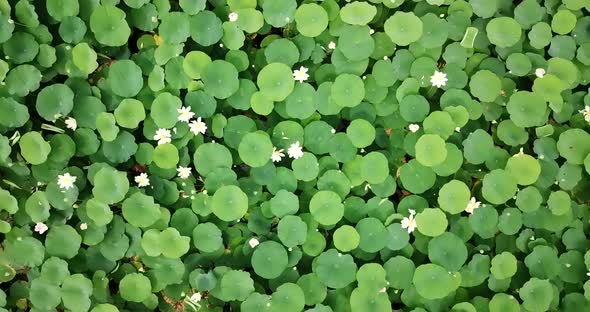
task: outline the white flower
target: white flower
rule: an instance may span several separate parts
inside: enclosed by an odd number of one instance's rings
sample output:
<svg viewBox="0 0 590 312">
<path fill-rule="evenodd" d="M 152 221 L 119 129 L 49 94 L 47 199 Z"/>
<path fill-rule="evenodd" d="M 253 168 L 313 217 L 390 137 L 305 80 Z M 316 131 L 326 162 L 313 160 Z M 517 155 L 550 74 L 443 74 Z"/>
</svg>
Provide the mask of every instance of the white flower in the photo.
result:
<svg viewBox="0 0 590 312">
<path fill-rule="evenodd" d="M 415 211 L 411 209 L 409 209 L 410 215 L 409 217 L 404 217 L 401 222 L 402 229 L 403 228 L 407 228 L 408 233 L 412 233 L 415 229 L 417 226 L 416 222 L 414 218 L 415 215 Z"/>
<path fill-rule="evenodd" d="M 189 125 L 190 131 L 195 134 L 193 135 L 197 135 L 200 133 L 204 135 L 207 129 L 207 125 L 203 122 L 201 117 L 198 117 L 196 121 L 193 120 Z"/>
<path fill-rule="evenodd" d="M 178 166 L 177 170 L 178 174 L 178 178 L 179 177 L 183 179 L 187 179 L 190 176 L 191 172 L 191 168 L 189 167 Z"/>
<path fill-rule="evenodd" d="M 370 29 L 369 32 L 370 36 L 371 35 L 375 33 L 375 30 L 374 29 Z"/>
<path fill-rule="evenodd" d="M 191 294 L 190 300 L 195 303 L 199 302 L 202 298 L 202 295 L 201 294 L 197 292 L 192 295 Z"/>
<path fill-rule="evenodd" d="M 302 148 L 299 141 L 298 141 L 295 143 L 290 145 L 290 146 L 288 149 L 288 154 L 290 158 L 298 159 L 299 158 L 303 156 L 303 153 Z"/>
<path fill-rule="evenodd" d="M 179 114 L 178 119 L 179 121 L 188 123 L 190 120 L 196 114 L 193 112 L 191 112 L 191 107 L 189 106 L 185 107 L 180 107 L 182 108 L 176 110 Z"/>
<path fill-rule="evenodd" d="M 436 87 L 440 88 L 446 85 L 447 80 L 448 81 L 446 73 L 435 71 L 435 72 L 430 78 L 431 84 Z"/>
<path fill-rule="evenodd" d="M 470 201 L 469 201 L 465 210 L 467 213 L 471 214 L 473 213 L 475 209 L 479 208 L 481 204 L 482 203 L 478 201 L 477 202 L 475 197 L 471 197 Z"/>
<path fill-rule="evenodd" d="M 48 230 L 48 226 L 45 224 L 41 222 L 37 222 L 34 228 L 34 231 L 40 234 L 42 234 Z"/>
<path fill-rule="evenodd" d="M 541 68 L 537 68 L 535 71 L 535 75 L 539 78 L 543 78 L 546 72 L 545 69 Z"/>
<path fill-rule="evenodd" d="M 524 151 L 522 147 L 518 150 L 520 151 L 516 154 L 512 156 L 515 157 L 516 157 L 524 155 Z"/>
<path fill-rule="evenodd" d="M 145 187 L 150 185 L 150 181 L 147 174 L 145 173 L 141 173 L 141 174 L 135 177 L 134 179 L 136 183 L 137 183 L 139 187 Z"/>
<path fill-rule="evenodd" d="M 230 22 L 234 22 L 238 20 L 238 14 L 235 12 L 231 12 L 228 17 Z"/>
<path fill-rule="evenodd" d="M 62 189 L 66 189 L 66 190 L 74 186 L 74 184 L 77 178 L 76 176 L 73 176 L 66 172 L 66 173 L 62 175 L 58 175 L 58 182 L 57 180 L 58 186 Z"/>
<path fill-rule="evenodd" d="M 156 131 L 156 133 L 153 139 L 158 141 L 158 145 L 168 143 L 172 142 L 171 141 L 171 135 L 170 130 L 163 128 L 161 128 Z"/>
<path fill-rule="evenodd" d="M 273 151 L 271 157 L 271 158 L 273 162 L 280 162 L 282 158 L 283 157 L 285 156 L 283 152 L 285 150 L 281 149 L 277 150 L 276 147 L 273 147 Z"/>
<path fill-rule="evenodd" d="M 72 118 L 73 117 L 68 117 L 67 119 L 66 117 L 65 123 L 67 128 L 73 130 L 74 132 L 77 128 L 77 123 L 76 119 Z"/>
<path fill-rule="evenodd" d="M 332 50 L 334 50 L 336 47 L 336 43 L 332 41 L 330 41 L 328 45 L 328 48 Z"/>
<path fill-rule="evenodd" d="M 88 226 L 87 223 L 83 223 L 81 224 L 80 224 L 79 228 L 82 230 L 87 230 Z"/>
<path fill-rule="evenodd" d="M 248 243 L 251 248 L 255 248 L 258 244 L 259 246 L 259 241 L 255 238 L 251 238 L 248 242 Z"/>
<path fill-rule="evenodd" d="M 584 109 L 583 110 L 579 110 L 579 114 L 580 112 L 584 117 L 584 119 L 588 122 L 590 122 L 590 106 L 586 105 Z"/>
<path fill-rule="evenodd" d="M 297 69 L 293 71 L 293 74 L 294 80 L 298 81 L 301 83 L 308 79 L 309 77 L 308 73 L 307 75 L 308 68 L 301 66 L 300 69 L 297 70 Z"/>
<path fill-rule="evenodd" d="M 409 126 L 409 130 L 413 133 L 417 132 L 420 128 L 421 127 L 417 124 L 410 124 Z"/>
</svg>

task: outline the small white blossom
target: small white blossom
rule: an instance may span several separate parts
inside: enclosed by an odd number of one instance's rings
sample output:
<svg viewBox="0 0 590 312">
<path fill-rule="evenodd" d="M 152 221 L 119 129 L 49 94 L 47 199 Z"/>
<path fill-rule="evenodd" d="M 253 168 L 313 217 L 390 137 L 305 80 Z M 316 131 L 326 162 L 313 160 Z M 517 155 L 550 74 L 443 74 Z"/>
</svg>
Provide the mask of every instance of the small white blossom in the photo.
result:
<svg viewBox="0 0 590 312">
<path fill-rule="evenodd" d="M 471 197 L 470 201 L 469 201 L 465 210 L 467 213 L 471 214 L 473 213 L 475 209 L 479 208 L 481 204 L 482 203 L 478 201 L 477 202 L 475 197 Z"/>
<path fill-rule="evenodd" d="M 190 130 L 194 135 L 198 135 L 199 133 L 204 134 L 205 134 L 207 129 L 207 125 L 203 122 L 201 117 L 198 117 L 196 121 L 194 119 L 189 125 Z"/>
<path fill-rule="evenodd" d="M 580 112 L 584 117 L 584 119 L 588 122 L 590 122 L 590 106 L 586 105 L 584 109 L 583 110 L 579 110 L 579 114 Z"/>
<path fill-rule="evenodd" d="M 330 41 L 328 45 L 328 48 L 332 50 L 336 49 L 336 43 L 332 41 Z"/>
<path fill-rule="evenodd" d="M 300 69 L 297 70 L 297 69 L 293 71 L 293 74 L 294 80 L 298 81 L 301 83 L 302 83 L 309 78 L 309 75 L 307 74 L 308 68 L 301 66 Z"/>
<path fill-rule="evenodd" d="M 74 186 L 74 184 L 77 178 L 76 176 L 73 176 L 66 172 L 62 175 L 58 175 L 58 179 L 57 183 L 60 188 L 62 189 L 66 189 L 66 190 Z"/>
<path fill-rule="evenodd" d="M 543 78 L 546 72 L 545 69 L 541 68 L 537 68 L 535 71 L 535 75 L 539 78 Z"/>
<path fill-rule="evenodd" d="M 87 230 L 88 226 L 87 223 L 83 223 L 81 224 L 80 224 L 79 228 L 82 230 Z"/>
<path fill-rule="evenodd" d="M 230 22 L 234 22 L 238 20 L 238 14 L 235 12 L 231 12 L 228 17 Z"/>
<path fill-rule="evenodd" d="M 145 187 L 150 185 L 150 181 L 147 174 L 145 173 L 141 173 L 141 174 L 135 177 L 134 179 L 136 183 L 137 183 L 139 187 Z"/>
<path fill-rule="evenodd" d="M 254 238 L 251 238 L 248 242 L 248 243 L 251 248 L 255 248 L 255 247 L 260 244 L 259 243 L 258 239 Z"/>
<path fill-rule="evenodd" d="M 335 134 L 336 132 L 336 130 L 332 128 L 331 131 L 332 134 Z"/>
<path fill-rule="evenodd" d="M 414 218 L 415 214 L 415 211 L 411 209 L 409 209 L 410 215 L 409 217 L 404 217 L 401 222 L 401 227 L 407 229 L 408 233 L 412 233 L 415 229 L 417 226 L 416 222 Z"/>
<path fill-rule="evenodd" d="M 192 295 L 191 295 L 190 299 L 192 302 L 197 303 L 202 299 L 202 295 L 201 294 L 197 292 Z"/>
<path fill-rule="evenodd" d="M 191 174 L 191 168 L 189 167 L 178 166 L 177 170 L 178 174 L 178 178 L 179 177 L 182 179 L 187 179 Z"/>
<path fill-rule="evenodd" d="M 34 231 L 40 234 L 42 234 L 48 230 L 48 226 L 45 224 L 41 222 L 37 222 L 34 228 Z"/>
<path fill-rule="evenodd" d="M 375 29 L 371 28 L 370 30 L 369 28 L 369 35 L 371 35 L 375 33 Z"/>
<path fill-rule="evenodd" d="M 163 128 L 161 128 L 157 130 L 155 135 L 154 135 L 153 139 L 158 141 L 158 145 L 169 143 L 171 142 L 171 134 L 170 130 Z"/>
<path fill-rule="evenodd" d="M 65 123 L 67 128 L 73 130 L 74 132 L 77 128 L 77 123 L 76 119 L 72 118 L 73 117 L 68 117 L 67 119 L 66 117 Z"/>
<path fill-rule="evenodd" d="M 178 119 L 179 121 L 188 123 L 193 117 L 196 114 L 193 112 L 191 112 L 191 107 L 189 106 L 185 107 L 180 107 L 182 108 L 176 110 L 179 114 Z"/>
<path fill-rule="evenodd" d="M 275 162 L 280 162 L 285 155 L 283 152 L 285 150 L 281 149 L 278 149 L 277 151 L 276 147 L 273 147 L 273 151 L 271 157 L 272 161 Z"/>
<path fill-rule="evenodd" d="M 298 159 L 299 158 L 303 156 L 303 153 L 302 148 L 299 141 L 298 141 L 295 143 L 290 145 L 290 146 L 288 149 L 288 154 L 290 158 Z"/>
<path fill-rule="evenodd" d="M 448 81 L 446 73 L 435 71 L 435 72 L 430 78 L 430 79 L 432 86 L 434 86 L 438 88 L 440 88 L 446 85 L 447 80 Z"/>
<path fill-rule="evenodd" d="M 516 157 L 524 155 L 524 151 L 522 147 L 518 150 L 520 151 L 516 154 L 512 156 L 515 157 Z"/>
<path fill-rule="evenodd" d="M 413 133 L 417 132 L 420 128 L 421 127 L 417 124 L 410 124 L 409 126 L 409 130 Z"/>
<path fill-rule="evenodd" d="M 157 16 L 153 16 L 152 15 L 151 20 L 153 23 L 157 23 L 158 21 L 158 20 Z"/>
</svg>

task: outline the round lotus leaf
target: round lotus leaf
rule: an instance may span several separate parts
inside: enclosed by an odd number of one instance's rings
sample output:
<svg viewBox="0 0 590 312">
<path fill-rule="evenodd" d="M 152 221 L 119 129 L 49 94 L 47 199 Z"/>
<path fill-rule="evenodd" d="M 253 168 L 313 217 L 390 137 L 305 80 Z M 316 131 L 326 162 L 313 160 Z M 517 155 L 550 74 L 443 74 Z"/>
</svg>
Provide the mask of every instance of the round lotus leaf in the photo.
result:
<svg viewBox="0 0 590 312">
<path fill-rule="evenodd" d="M 389 165 L 387 159 L 383 153 L 377 152 L 370 152 L 362 158 L 361 163 L 361 175 L 362 179 L 372 184 L 377 184 L 382 183 L 386 180 L 389 175 Z"/>
<path fill-rule="evenodd" d="M 242 301 L 246 299 L 254 290 L 254 282 L 250 276 L 250 273 L 242 271 L 232 270 L 223 275 L 220 282 L 220 286 L 222 294 L 225 299 L 229 301 L 239 300 Z"/>
<path fill-rule="evenodd" d="M 308 225 L 297 216 L 284 216 L 279 222 L 277 229 L 278 236 L 284 246 L 290 248 L 294 247 L 298 245 L 301 245 L 306 241 Z"/>
<path fill-rule="evenodd" d="M 46 161 L 51 150 L 50 144 L 44 140 L 40 133 L 32 131 L 33 132 L 28 132 L 21 136 L 20 140 L 18 141 L 21 152 L 21 154 L 26 161 L 34 165 L 38 165 L 43 163 Z"/>
<path fill-rule="evenodd" d="M 293 91 L 295 82 L 290 68 L 286 65 L 282 63 L 272 63 L 265 66 L 259 73 L 257 79 L 257 83 L 260 89 L 260 92 L 267 98 L 273 101 L 281 101 L 286 99 L 289 94 Z"/>
<path fill-rule="evenodd" d="M 252 132 L 254 133 L 249 133 L 242 137 L 238 149 L 240 157 L 246 164 L 252 167 L 262 167 L 269 161 L 273 152 L 273 145 L 268 135 L 263 132 Z"/>
<path fill-rule="evenodd" d="M 400 167 L 399 172 L 400 179 L 404 187 L 409 191 L 416 194 L 420 194 L 423 193 L 429 189 L 434 185 L 436 179 L 436 175 L 431 168 L 422 165 L 416 160 L 411 160 L 405 164 Z"/>
<path fill-rule="evenodd" d="M 305 181 L 311 181 L 317 177 L 319 172 L 319 164 L 317 158 L 312 153 L 304 152 L 303 156 L 297 159 L 293 160 L 292 165 L 293 173 L 298 180 Z"/>
<path fill-rule="evenodd" d="M 340 18 L 346 23 L 353 25 L 365 25 L 369 23 L 377 13 L 377 9 L 372 5 L 368 3 L 364 2 L 353 2 L 345 5 L 340 11 Z"/>
<path fill-rule="evenodd" d="M 474 232 L 483 238 L 491 238 L 495 236 L 497 232 L 498 212 L 491 206 L 488 205 L 475 209 L 473 213 L 469 218 L 469 224 Z"/>
<path fill-rule="evenodd" d="M 424 264 L 417 267 L 414 273 L 412 281 L 419 295 L 424 298 L 429 300 L 440 299 L 445 297 L 455 291 L 459 287 L 461 278 L 459 274 L 450 272 L 446 269 L 436 264 Z"/>
<path fill-rule="evenodd" d="M 185 55 L 183 62 L 183 68 L 185 72 L 190 78 L 197 79 L 201 78 L 201 75 L 205 67 L 212 62 L 211 57 L 205 53 L 201 51 L 191 51 Z"/>
<path fill-rule="evenodd" d="M 189 17 L 186 13 L 182 12 L 169 12 L 161 17 L 161 22 L 159 26 L 159 34 L 164 42 L 175 44 L 184 43 L 190 35 Z"/>
<path fill-rule="evenodd" d="M 461 238 L 450 232 L 446 232 L 441 235 L 434 238 L 428 242 L 428 256 L 431 262 L 442 266 L 450 271 L 459 271 L 466 261 L 468 255 L 467 248 Z"/>
<path fill-rule="evenodd" d="M 364 84 L 361 78 L 355 75 L 349 74 L 342 74 L 337 76 L 334 82 L 331 87 L 331 101 L 342 107 L 354 107 L 361 103 L 361 102 L 365 96 L 365 91 Z"/>
<path fill-rule="evenodd" d="M 491 262 L 491 266 L 490 271 L 496 279 L 506 279 L 511 277 L 516 274 L 517 268 L 517 259 L 512 253 L 508 252 L 503 252 L 493 257 Z"/>
<path fill-rule="evenodd" d="M 279 243 L 272 241 L 265 241 L 256 247 L 252 255 L 251 262 L 255 273 L 261 277 L 267 279 L 272 279 L 280 276 L 287 267 L 288 259 L 288 254 L 284 247 Z"/>
<path fill-rule="evenodd" d="M 143 104 L 139 101 L 134 99 L 123 99 L 119 105 L 115 110 L 114 113 L 115 118 L 118 124 L 123 127 L 132 129 L 137 128 L 140 122 L 144 120 L 146 116 L 145 111 Z"/>
<path fill-rule="evenodd" d="M 469 85 L 471 93 L 480 100 L 484 102 L 491 102 L 495 100 L 500 95 L 502 88 L 502 84 L 500 79 L 492 72 L 488 70 L 480 70 L 474 74 L 471 78 Z"/>
<path fill-rule="evenodd" d="M 220 99 L 226 99 L 236 92 L 239 88 L 238 72 L 234 65 L 228 62 L 221 60 L 216 60 L 206 65 L 205 65 L 201 74 L 201 78 L 204 84 L 206 93 Z"/>
<path fill-rule="evenodd" d="M 36 109 L 40 116 L 49 121 L 53 121 L 63 116 L 67 116 L 73 108 L 74 102 L 74 93 L 67 85 L 61 84 L 53 84 L 42 89 L 37 96 L 36 105 Z"/>
<path fill-rule="evenodd" d="M 10 194 L 11 193 L 7 191 L 0 188 L 0 209 L 7 211 L 10 214 L 14 214 L 17 212 L 18 208 L 18 204 L 16 198 Z"/>
<path fill-rule="evenodd" d="M 120 9 L 110 4 L 105 5 L 101 5 L 94 8 L 90 17 L 90 27 L 97 41 L 102 44 L 108 46 L 121 46 L 127 44 L 129 38 L 131 33 L 131 30 L 125 18 L 126 14 Z"/>
<path fill-rule="evenodd" d="M 318 36 L 327 28 L 329 20 L 328 15 L 324 8 L 318 4 L 312 3 L 307 3 L 299 6 L 296 11 L 294 16 L 298 32 L 307 37 L 314 37 Z"/>
<path fill-rule="evenodd" d="M 367 121 L 363 119 L 354 119 L 349 125 L 346 130 L 346 134 L 350 139 L 353 145 L 358 148 L 363 148 L 369 146 L 373 141 L 375 137 L 376 132 L 374 127 Z"/>
<path fill-rule="evenodd" d="M 571 199 L 568 193 L 560 190 L 555 192 L 551 192 L 547 201 L 547 205 L 553 215 L 563 215 L 571 211 Z"/>
<path fill-rule="evenodd" d="M 155 164 L 159 167 L 163 169 L 171 169 L 176 167 L 179 161 L 179 153 L 177 147 L 169 143 L 165 144 L 161 144 L 156 147 L 153 152 L 153 160 Z"/>
<path fill-rule="evenodd" d="M 387 243 L 387 238 L 388 234 L 387 230 L 383 224 L 379 219 L 373 218 L 364 218 L 358 222 L 355 228 L 360 236 L 359 248 L 366 252 L 376 252 L 384 248 Z"/>
<path fill-rule="evenodd" d="M 473 132 L 468 135 L 468 136 L 463 142 L 464 151 L 463 151 L 465 158 L 469 163 L 476 164 L 480 164 L 485 162 L 489 158 L 493 151 L 494 147 L 494 143 L 492 137 L 485 131 L 481 129 L 478 129 Z"/>
<path fill-rule="evenodd" d="M 543 280 L 533 277 L 523 285 L 519 291 L 519 295 L 523 302 L 522 306 L 526 309 L 532 311 L 548 311 L 550 307 L 554 293 L 553 286 L 549 280 Z"/>
<path fill-rule="evenodd" d="M 124 200 L 121 207 L 123 216 L 131 225 L 138 227 L 148 227 L 158 221 L 161 216 L 160 206 L 155 202 L 153 197 L 137 192 Z"/>
<path fill-rule="evenodd" d="M 304 291 L 296 284 L 287 282 L 279 286 L 276 290 L 272 295 L 270 304 L 274 309 L 278 309 L 280 311 L 300 311 L 304 308 L 305 304 Z"/>
<path fill-rule="evenodd" d="M 416 143 L 415 148 L 416 156 L 416 160 L 425 166 L 429 167 L 433 167 L 442 163 L 443 163 L 447 156 L 447 153 L 445 141 L 439 136 L 434 134 L 425 134 L 420 137 Z"/>
<path fill-rule="evenodd" d="M 275 1 L 271 1 L 262 3 L 263 14 L 266 22 L 274 27 L 282 27 L 294 20 L 294 16 L 296 12 L 297 6 L 297 2 L 294 0 L 279 0 Z"/>
<path fill-rule="evenodd" d="M 536 182 L 541 172 L 541 167 L 539 163 L 536 159 L 529 155 L 524 154 L 512 157 L 508 159 L 505 170 L 516 179 L 516 183 L 520 185 L 528 185 L 532 184 Z"/>
<path fill-rule="evenodd" d="M 415 94 L 411 94 L 404 97 L 403 98 L 400 103 L 400 113 L 404 120 L 408 122 L 420 122 L 424 120 L 428 114 L 430 110 L 430 105 L 426 99 L 426 98 L 421 95 Z"/>
<path fill-rule="evenodd" d="M 99 170 L 94 177 L 94 187 L 92 190 L 93 195 L 100 201 L 106 204 L 113 204 L 123 200 L 129 189 L 129 181 L 126 174 L 123 172 L 118 171 L 110 167 L 106 167 Z"/>
<path fill-rule="evenodd" d="M 577 18 L 575 14 L 568 10 L 560 10 L 554 14 L 551 23 L 551 27 L 554 32 L 560 35 L 564 35 L 570 33 L 574 28 L 576 26 Z"/>
<path fill-rule="evenodd" d="M 150 296 L 152 292 L 152 286 L 150 280 L 145 276 L 139 273 L 131 273 L 124 276 L 121 280 L 119 284 L 119 290 L 121 297 L 125 300 L 133 302 L 142 302 Z"/>
<path fill-rule="evenodd" d="M 222 21 L 211 11 L 206 10 L 198 13 L 190 18 L 190 34 L 192 39 L 199 44 L 203 46 L 210 46 L 214 44 L 220 40 L 223 36 L 223 32 Z"/>
<path fill-rule="evenodd" d="M 206 143 L 199 146 L 195 152 L 193 157 L 194 161 L 194 165 L 196 169 L 201 175 L 205 176 L 215 169 L 219 167 L 227 168 L 231 168 L 233 163 L 232 156 L 229 150 L 224 146 L 220 144 L 214 143 Z"/>
<path fill-rule="evenodd" d="M 111 304 L 98 304 L 92 308 L 91 312 L 119 312 L 118 308 L 115 306 Z"/>
<path fill-rule="evenodd" d="M 389 311 L 391 308 L 391 303 L 386 293 L 379 293 L 375 294 L 370 288 L 360 287 L 353 290 L 350 296 L 350 304 L 352 311 L 362 311 L 365 309 L 370 309 L 370 311 Z"/>
<path fill-rule="evenodd" d="M 202 252 L 209 253 L 216 251 L 223 247 L 223 242 L 222 233 L 216 225 L 212 223 L 208 222 L 199 224 L 193 229 L 192 235 L 193 239 L 193 243 L 197 249 L 198 249 Z"/>
<path fill-rule="evenodd" d="M 502 16 L 504 17 L 500 17 L 494 18 L 486 25 L 486 31 L 489 41 L 493 44 L 501 48 L 505 48 L 510 47 L 516 44 L 520 39 L 522 33 L 522 29 L 520 25 L 517 21 L 510 17 Z"/>
<path fill-rule="evenodd" d="M 143 80 L 141 68 L 132 61 L 130 60 L 118 60 L 110 68 L 107 80 L 113 93 L 122 97 L 132 97 L 138 94 L 143 86 Z"/>
<path fill-rule="evenodd" d="M 78 15 L 79 9 L 79 5 L 78 1 L 72 0 L 47 0 L 46 5 L 47 11 L 51 17 L 60 22 L 64 17 L 70 16 L 74 16 Z"/>
<path fill-rule="evenodd" d="M 213 196 L 211 200 L 211 208 L 213 213 L 220 219 L 224 221 L 234 221 L 243 217 L 248 209 L 248 197 L 239 187 L 232 185 L 226 185 L 218 189 Z"/>
<path fill-rule="evenodd" d="M 360 242 L 360 234 L 356 231 L 354 227 L 347 225 L 343 225 L 334 231 L 333 240 L 335 247 L 342 252 L 348 252 L 357 248 Z"/>
<path fill-rule="evenodd" d="M 388 260 L 384 263 L 383 267 L 386 271 L 386 277 L 390 287 L 401 289 L 406 289 L 410 287 L 412 282 L 412 278 L 416 268 L 414 262 L 411 260 L 402 256 L 394 256 Z"/>
<path fill-rule="evenodd" d="M 356 26 L 346 25 L 344 28 L 342 33 L 338 39 L 338 51 L 341 52 L 346 59 L 352 61 L 362 61 L 371 56 L 375 48 L 375 41 L 371 36 L 368 26 Z"/>
<path fill-rule="evenodd" d="M 521 229 L 523 221 L 522 218 L 522 213 L 516 208 L 507 208 L 502 211 L 500 218 L 499 216 L 498 228 L 501 232 L 507 235 L 513 235 L 517 233 Z"/>
<path fill-rule="evenodd" d="M 0 111 L 4 112 L 0 116 L 0 125 L 4 127 L 11 128 L 17 128 L 22 126 L 29 120 L 30 116 L 28 110 L 26 106 L 19 103 L 11 98 L 0 98 Z"/>
<path fill-rule="evenodd" d="M 22 32 L 15 32 L 3 45 L 3 51 L 6 59 L 10 60 L 17 64 L 27 63 L 35 59 L 39 52 L 39 45 L 35 39 L 35 37 L 28 33 Z"/>
<path fill-rule="evenodd" d="M 544 125 L 546 121 L 546 113 L 547 105 L 542 97 L 535 93 L 524 91 L 518 91 L 511 96 L 507 105 L 507 111 L 509 112 L 511 120 L 519 127 L 531 127 Z"/>
<path fill-rule="evenodd" d="M 50 255 L 66 259 L 70 259 L 76 256 L 80 247 L 82 239 L 75 229 L 68 225 L 57 225 L 50 228 L 46 236 L 45 244 L 46 252 Z"/>
<path fill-rule="evenodd" d="M 46 281 L 45 279 L 37 278 L 32 281 L 30 287 L 28 298 L 30 301 L 36 308 L 50 310 L 55 309 L 61 302 L 61 290 L 58 285 L 56 285 L 50 281 Z"/>
<path fill-rule="evenodd" d="M 394 43 L 399 46 L 406 46 L 414 42 L 419 40 L 423 33 L 423 22 L 412 12 L 397 11 L 385 21 L 384 26 L 385 33 L 389 36 Z"/>
<path fill-rule="evenodd" d="M 94 198 L 90 198 L 86 203 L 86 212 L 88 216 L 96 225 L 101 226 L 105 225 L 111 222 L 113 218 L 113 213 L 108 205 Z"/>
<path fill-rule="evenodd" d="M 300 57 L 300 53 L 297 47 L 291 40 L 285 39 L 276 39 L 267 46 L 264 51 L 265 56 L 268 63 L 282 63 L 287 65 L 291 67 L 298 62 Z"/>
<path fill-rule="evenodd" d="M 437 208 L 426 208 L 421 212 L 416 215 L 415 219 L 417 228 L 419 232 L 427 236 L 434 237 L 438 236 L 444 233 L 448 225 L 448 222 L 446 216 L 443 211 Z"/>
<path fill-rule="evenodd" d="M 49 218 L 50 214 L 50 204 L 48 200 L 45 192 L 41 191 L 37 191 L 27 198 L 25 205 L 25 210 L 33 222 L 41 222 L 45 221 Z"/>
<path fill-rule="evenodd" d="M 317 304 L 323 302 L 326 297 L 327 293 L 327 288 L 321 281 L 315 273 L 310 273 L 301 276 L 297 281 L 297 285 L 303 290 L 305 298 L 305 305 L 312 305 Z"/>
<path fill-rule="evenodd" d="M 357 267 L 352 256 L 347 254 L 342 254 L 333 248 L 324 252 L 317 257 L 313 270 L 317 275 L 318 277 L 326 286 L 337 289 L 346 287 L 355 280 L 357 269 Z"/>
<path fill-rule="evenodd" d="M 560 156 L 566 159 L 570 164 L 580 165 L 584 163 L 584 159 L 590 152 L 590 135 L 585 131 L 581 129 L 568 129 L 560 134 L 559 138 L 557 142 L 557 148 L 559 152 Z"/>
<path fill-rule="evenodd" d="M 500 169 L 496 169 L 486 174 L 483 179 L 482 194 L 485 199 L 491 203 L 497 205 L 502 204 L 509 200 L 516 194 L 517 188 L 517 180 L 507 171 Z"/>
<path fill-rule="evenodd" d="M 299 209 L 299 200 L 297 196 L 291 192 L 283 189 L 278 191 L 275 195 L 270 201 L 270 209 L 274 215 L 280 218 L 288 215 L 292 215 L 296 214 Z"/>
<path fill-rule="evenodd" d="M 465 210 L 470 200 L 471 192 L 467 185 L 463 182 L 458 180 L 451 180 L 442 186 L 439 192 L 437 201 L 441 209 L 451 214 L 456 214 L 460 213 Z"/>
<path fill-rule="evenodd" d="M 289 116 L 294 118 L 303 119 L 309 118 L 316 110 L 316 91 L 310 84 L 306 83 L 299 83 L 295 85 L 293 92 L 287 97 L 285 102 L 286 106 L 286 111 Z"/>
<path fill-rule="evenodd" d="M 76 45 L 72 50 L 72 58 L 73 62 L 80 70 L 86 74 L 91 74 L 98 67 L 97 58 L 97 53 L 86 43 L 83 42 Z"/>
<path fill-rule="evenodd" d="M 514 296 L 501 293 L 497 293 L 492 298 L 489 303 L 489 312 L 520 312 L 520 306 L 518 300 Z"/>
<path fill-rule="evenodd" d="M 336 193 L 331 191 L 319 191 L 313 195 L 309 204 L 309 209 L 312 215 L 317 222 L 323 225 L 331 225 L 335 224 L 340 221 L 344 214 L 344 205 L 342 204 L 340 196 Z"/>
<path fill-rule="evenodd" d="M 6 77 L 5 82 L 7 90 L 10 94 L 20 96 L 24 96 L 35 90 L 39 88 L 42 76 L 40 72 L 37 68 L 33 66 L 28 64 L 24 64 L 13 68 Z"/>
</svg>

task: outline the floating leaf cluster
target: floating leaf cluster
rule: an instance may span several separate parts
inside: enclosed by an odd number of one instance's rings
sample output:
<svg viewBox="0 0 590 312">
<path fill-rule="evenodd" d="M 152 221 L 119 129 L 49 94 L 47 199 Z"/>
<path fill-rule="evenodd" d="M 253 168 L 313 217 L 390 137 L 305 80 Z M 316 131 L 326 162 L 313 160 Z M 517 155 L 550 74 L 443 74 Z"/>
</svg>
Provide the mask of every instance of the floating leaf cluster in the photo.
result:
<svg viewBox="0 0 590 312">
<path fill-rule="evenodd" d="M 104 312 L 130 311 L 355 312 L 426 311 L 503 312 L 586 311 L 590 304 L 590 93 L 590 2 L 586 0 L 304 0 L 0 0 L 0 307 L 0 311 L 41 311 Z"/>
</svg>

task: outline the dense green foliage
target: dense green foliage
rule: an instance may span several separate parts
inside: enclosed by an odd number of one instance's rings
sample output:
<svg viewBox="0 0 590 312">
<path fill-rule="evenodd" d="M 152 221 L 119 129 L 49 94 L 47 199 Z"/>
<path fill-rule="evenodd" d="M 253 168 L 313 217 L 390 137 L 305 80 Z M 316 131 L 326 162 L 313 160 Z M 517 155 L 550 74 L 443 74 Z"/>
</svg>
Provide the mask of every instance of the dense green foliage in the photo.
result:
<svg viewBox="0 0 590 312">
<path fill-rule="evenodd" d="M 590 0 L 316 0 L 0 0 L 0 297 L 0 311 L 30 311 L 115 312 L 120 311 L 365 312 L 416 311 L 499 312 L 586 311 L 590 305 L 590 209 L 590 15 Z"/>
</svg>

